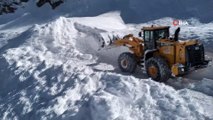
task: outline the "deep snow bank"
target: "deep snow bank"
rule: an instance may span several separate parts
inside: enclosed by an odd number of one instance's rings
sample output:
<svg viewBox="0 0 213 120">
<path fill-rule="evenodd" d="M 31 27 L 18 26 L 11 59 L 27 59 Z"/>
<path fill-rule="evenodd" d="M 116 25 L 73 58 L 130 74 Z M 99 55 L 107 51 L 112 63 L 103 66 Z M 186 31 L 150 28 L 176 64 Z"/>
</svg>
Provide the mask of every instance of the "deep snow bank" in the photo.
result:
<svg viewBox="0 0 213 120">
<path fill-rule="evenodd" d="M 117 53 L 127 50 L 122 48 L 115 48 L 104 51 L 97 51 L 100 35 L 107 33 L 126 34 L 126 32 L 131 32 L 137 34 L 139 28 L 138 25 L 125 25 L 117 13 L 113 14 L 109 13 L 97 17 L 77 18 L 69 18 L 61 17 L 51 22 L 43 24 L 24 27 L 19 26 L 18 29 L 4 29 L 5 25 L 0 26 L 1 39 L 4 43 L 1 48 L 0 67 L 0 83 L 0 118 L 5 119 L 57 119 L 106 120 L 116 119 L 121 120 L 161 119 L 213 119 L 211 111 L 213 107 L 213 97 L 205 94 L 187 89 L 180 90 L 176 90 L 171 87 L 161 83 L 158 83 L 148 79 L 139 79 L 132 76 L 124 76 L 113 71 L 114 67 L 110 64 L 117 60 Z M 9 40 L 5 36 L 10 36 Z M 109 73 L 109 69 L 114 72 Z M 146 25 L 151 23 L 141 24 Z"/>
<path fill-rule="evenodd" d="M 212 102 L 212 97 L 205 97 L 201 94 L 187 89 L 183 90 L 177 91 L 170 87 L 166 86 L 163 84 L 156 83 L 148 79 L 146 80 L 138 80 L 133 77 L 129 77 L 119 76 L 111 74 L 112 75 L 106 75 L 103 80 L 105 80 L 106 88 L 104 88 L 104 91 L 100 91 L 95 94 L 91 104 L 92 108 L 95 108 L 92 111 L 94 117 L 100 119 L 106 119 L 104 118 L 123 120 L 123 119 L 127 120 L 156 119 L 208 119 L 211 117 L 202 117 L 202 113 L 211 115 L 211 111 L 212 107 L 206 109 L 199 106 L 199 104 L 203 106 L 206 103 L 211 106 Z M 200 100 L 200 103 L 195 102 Z"/>
</svg>

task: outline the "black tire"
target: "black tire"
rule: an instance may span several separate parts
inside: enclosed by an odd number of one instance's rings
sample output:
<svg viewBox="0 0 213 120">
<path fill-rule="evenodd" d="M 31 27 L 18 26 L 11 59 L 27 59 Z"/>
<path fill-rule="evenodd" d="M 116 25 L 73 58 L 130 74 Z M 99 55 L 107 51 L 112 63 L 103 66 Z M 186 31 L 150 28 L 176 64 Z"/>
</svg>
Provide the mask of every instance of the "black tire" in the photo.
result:
<svg viewBox="0 0 213 120">
<path fill-rule="evenodd" d="M 150 77 L 154 80 L 160 82 L 166 82 L 171 76 L 171 71 L 168 65 L 164 59 L 160 57 L 151 57 L 153 58 L 149 58 L 145 63 L 146 71 L 149 77 Z M 155 67 L 157 71 L 156 75 L 154 74 L 153 76 L 152 72 L 151 74 L 149 69 L 152 67 Z"/>
<path fill-rule="evenodd" d="M 137 66 L 137 62 L 134 55 L 132 53 L 126 52 L 124 53 L 123 53 L 119 56 L 118 61 L 119 68 L 120 68 L 122 72 L 133 73 L 135 72 Z"/>
</svg>

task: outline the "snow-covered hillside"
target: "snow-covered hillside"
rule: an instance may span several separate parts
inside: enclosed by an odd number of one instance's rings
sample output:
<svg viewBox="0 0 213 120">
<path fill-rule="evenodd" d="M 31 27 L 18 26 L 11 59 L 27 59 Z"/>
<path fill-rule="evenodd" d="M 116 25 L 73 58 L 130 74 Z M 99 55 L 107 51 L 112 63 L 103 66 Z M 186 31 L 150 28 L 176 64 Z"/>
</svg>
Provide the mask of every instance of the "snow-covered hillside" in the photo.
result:
<svg viewBox="0 0 213 120">
<path fill-rule="evenodd" d="M 178 19 L 188 19 L 192 17 L 198 19 L 202 22 L 207 23 L 213 21 L 213 15 L 212 13 L 213 9 L 212 4 L 213 6 L 213 1 L 211 0 L 205 0 L 205 2 L 201 0 L 164 0 L 158 1 L 160 0 L 101 0 L 103 1 L 97 0 L 62 0 L 65 2 L 59 6 L 55 11 L 57 11 L 59 15 L 60 14 L 71 16 L 94 16 L 108 12 L 113 11 L 117 11 L 115 10 L 121 11 L 121 16 L 126 23 L 137 23 L 146 22 L 155 19 L 159 19 L 163 17 L 172 17 Z M 39 16 L 43 14 L 42 16 L 48 16 L 47 13 L 50 13 L 49 17 L 58 16 L 52 10 L 50 5 L 46 4 L 39 9 L 36 6 L 36 1 L 38 0 L 30 0 L 27 4 L 24 8 L 24 10 L 22 7 L 18 7 L 18 13 L 22 14 L 23 13 L 19 11 L 22 11 L 29 12 L 34 14 L 34 16 Z M 0 2 L 3 1 L 21 1 L 19 0 L 1 0 Z M 58 0 L 49 0 L 52 1 L 60 1 Z M 20 0 L 23 1 L 29 1 L 27 0 Z M 45 11 L 45 15 L 44 13 L 43 11 Z M 12 17 L 9 18 L 12 19 Z"/>
<path fill-rule="evenodd" d="M 23 9 L 19 9 L 16 14 L 0 16 L 0 119 L 6 120 L 10 119 L 25 120 L 35 120 L 39 119 L 46 120 L 52 119 L 75 120 L 139 120 L 178 119 L 208 120 L 213 119 L 213 76 L 211 72 L 213 67 L 198 71 L 196 71 L 185 78 L 171 79 L 167 84 L 155 82 L 150 79 L 139 69 L 136 74 L 130 75 L 121 73 L 117 66 L 117 58 L 120 53 L 129 50 L 123 47 L 101 49 L 101 38 L 107 38 L 108 35 L 117 35 L 122 36 L 129 33 L 137 35 L 142 26 L 153 25 L 151 24 L 172 25 L 173 18 L 166 17 L 145 23 L 137 24 L 125 24 L 119 12 L 112 12 L 93 17 L 69 17 L 73 15 L 66 10 L 67 7 L 61 8 L 55 11 L 51 11 L 47 6 L 39 9 L 30 5 Z M 210 43 L 213 37 L 213 23 L 202 24 L 197 19 L 187 19 L 189 25 L 181 27 L 181 37 L 201 39 L 206 46 Z M 172 26 L 171 30 L 172 34 L 176 28 Z M 197 80 L 191 79 L 195 76 L 199 76 Z M 81 4 L 81 1 L 74 4 Z M 29 4 L 34 4 L 34 2 L 29 2 Z M 211 57 L 211 53 L 207 54 Z"/>
<path fill-rule="evenodd" d="M 38 9 L 35 5 L 35 1 L 30 0 L 24 8 L 19 8 L 15 14 L 4 15 L 0 16 L 0 119 L 6 120 L 10 119 L 19 120 L 36 120 L 40 119 L 45 120 L 53 119 L 74 120 L 134 120 L 177 119 L 208 120 L 213 119 L 213 77 L 212 73 L 213 67 L 193 72 L 184 78 L 170 79 L 168 83 L 161 83 L 155 82 L 147 77 L 139 68 L 136 73 L 132 75 L 121 73 L 117 66 L 117 59 L 119 54 L 129 49 L 122 47 L 101 49 L 101 43 L 100 39 L 105 38 L 106 42 L 109 35 L 117 35 L 122 36 L 126 34 L 133 33 L 136 37 L 142 26 L 153 25 L 171 25 L 174 19 L 166 16 L 188 18 L 189 25 L 185 26 L 181 26 L 181 37 L 200 39 L 207 47 L 208 56 L 213 57 L 212 53 L 213 25 L 210 14 L 212 1 L 206 0 L 205 4 L 199 1 L 186 1 L 178 7 L 179 12 L 174 14 L 174 10 L 162 12 L 166 10 L 158 7 L 155 9 L 164 13 L 162 18 L 161 14 L 149 14 L 156 12 L 150 11 L 153 7 L 146 8 L 147 4 L 152 6 L 151 1 L 145 1 L 137 0 L 133 1 L 125 0 L 85 0 L 81 1 L 77 0 L 67 1 L 54 11 L 51 10 L 49 5 L 47 4 Z M 167 6 L 172 9 L 177 2 L 176 0 L 171 6 L 169 0 L 163 0 L 160 6 Z M 122 12 L 112 12 L 93 17 L 71 17 L 74 16 L 89 16 L 107 12 L 114 10 L 118 10 Z M 158 19 L 139 24 L 125 24 L 125 22 L 137 22 L 150 20 L 154 18 Z M 196 17 L 208 23 L 204 24 L 191 17 Z M 173 34 L 176 27 L 171 27 L 171 34 Z M 195 9 L 197 6 L 201 6 L 199 10 Z M 186 11 L 185 15 L 190 16 L 180 16 Z M 206 8 L 202 7 L 208 5 Z"/>
</svg>

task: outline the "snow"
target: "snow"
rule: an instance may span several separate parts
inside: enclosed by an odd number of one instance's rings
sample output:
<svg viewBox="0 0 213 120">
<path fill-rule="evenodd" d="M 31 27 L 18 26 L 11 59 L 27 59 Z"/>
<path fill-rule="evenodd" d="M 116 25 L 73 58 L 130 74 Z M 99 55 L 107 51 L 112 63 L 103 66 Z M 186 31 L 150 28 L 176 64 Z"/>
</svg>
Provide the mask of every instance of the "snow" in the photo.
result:
<svg viewBox="0 0 213 120">
<path fill-rule="evenodd" d="M 3 24 L 0 27 L 0 42 L 1 47 L 0 66 L 0 80 L 2 84 L 0 84 L 0 118 L 5 119 L 41 119 L 45 120 L 52 119 L 109 120 L 113 119 L 118 120 L 168 119 L 195 119 L 200 120 L 209 119 L 213 119 L 212 109 L 213 105 L 212 88 L 213 84 L 211 79 L 207 79 L 213 75 L 207 76 L 199 81 L 190 82 L 188 86 L 182 86 L 182 79 L 179 81 L 174 79 L 170 85 L 159 83 L 147 78 L 142 80 L 139 76 L 129 75 L 123 75 L 117 68 L 117 56 L 128 49 L 122 47 L 107 49 L 100 49 L 100 39 L 105 38 L 108 34 L 122 36 L 129 33 L 137 34 L 141 27 L 157 23 L 164 25 L 170 25 L 173 18 L 164 18 L 146 23 L 138 24 L 125 24 L 122 19 L 119 12 L 111 12 L 109 13 L 93 17 L 57 17 L 47 22 L 35 21 L 36 25 L 30 20 L 28 15 L 20 17 L 22 21 L 26 19 L 26 25 L 20 25 L 16 22 L 20 20 L 15 20 L 11 23 Z M 183 27 L 183 31 L 181 35 L 189 37 L 190 35 L 199 38 L 210 40 L 212 30 L 213 23 L 204 24 L 197 22 L 191 24 Z M 177 85 L 181 85 L 183 89 L 175 89 Z M 185 31 L 192 31 L 189 35 Z M 199 27 L 203 31 L 197 31 Z M 173 32 L 176 27 L 172 27 Z"/>
<path fill-rule="evenodd" d="M 108 88 L 105 88 L 105 90 L 95 95 L 92 105 L 95 109 L 95 113 L 99 113 L 94 115 L 95 119 L 104 119 L 108 116 L 110 116 L 109 120 L 110 119 L 124 119 L 128 120 L 135 119 L 133 120 L 148 119 L 204 119 L 201 114 L 205 114 L 206 113 L 195 101 L 199 100 L 202 94 L 188 90 L 183 90 L 177 91 L 170 87 L 166 86 L 163 84 L 157 84 L 149 80 L 137 80 L 131 77 L 127 78 L 123 77 L 122 82 L 118 82 L 120 78 L 115 79 L 115 76 L 111 75 L 112 80 L 107 80 Z M 212 104 L 212 97 L 205 99 L 205 102 Z M 196 94 L 195 96 L 191 97 L 191 93 Z M 101 113 L 108 113 L 106 114 L 99 114 L 101 110 Z M 211 118 L 211 116 L 205 116 L 207 117 Z M 170 91 L 169 93 L 166 91 Z"/>
</svg>

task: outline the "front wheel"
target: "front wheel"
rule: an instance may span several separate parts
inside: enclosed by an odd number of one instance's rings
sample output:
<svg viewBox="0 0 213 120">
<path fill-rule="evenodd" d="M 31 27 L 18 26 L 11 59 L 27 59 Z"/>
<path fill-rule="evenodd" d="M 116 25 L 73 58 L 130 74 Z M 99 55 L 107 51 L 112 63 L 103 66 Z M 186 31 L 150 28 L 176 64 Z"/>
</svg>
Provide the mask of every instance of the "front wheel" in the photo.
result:
<svg viewBox="0 0 213 120">
<path fill-rule="evenodd" d="M 161 82 L 166 82 L 171 76 L 171 70 L 170 70 L 168 65 L 164 59 L 160 57 L 151 57 L 153 58 L 149 58 L 145 63 L 146 69 L 146 71 L 149 77 L 151 77 L 153 80 Z"/>
<path fill-rule="evenodd" d="M 132 53 L 126 52 L 124 53 L 123 53 L 119 56 L 118 61 L 119 68 L 120 68 L 122 72 L 133 73 L 135 72 L 137 66 L 137 62 L 135 57 Z"/>
</svg>

